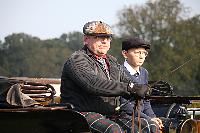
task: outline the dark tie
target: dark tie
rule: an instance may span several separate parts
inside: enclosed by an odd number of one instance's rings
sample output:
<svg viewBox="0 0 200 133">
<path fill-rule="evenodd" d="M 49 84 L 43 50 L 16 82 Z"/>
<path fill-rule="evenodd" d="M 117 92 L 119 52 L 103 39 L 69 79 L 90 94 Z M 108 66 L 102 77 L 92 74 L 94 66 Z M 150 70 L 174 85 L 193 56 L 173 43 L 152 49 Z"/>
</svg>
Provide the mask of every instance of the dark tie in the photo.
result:
<svg viewBox="0 0 200 133">
<path fill-rule="evenodd" d="M 138 77 L 139 75 L 139 73 L 137 72 L 132 76 Z"/>
</svg>

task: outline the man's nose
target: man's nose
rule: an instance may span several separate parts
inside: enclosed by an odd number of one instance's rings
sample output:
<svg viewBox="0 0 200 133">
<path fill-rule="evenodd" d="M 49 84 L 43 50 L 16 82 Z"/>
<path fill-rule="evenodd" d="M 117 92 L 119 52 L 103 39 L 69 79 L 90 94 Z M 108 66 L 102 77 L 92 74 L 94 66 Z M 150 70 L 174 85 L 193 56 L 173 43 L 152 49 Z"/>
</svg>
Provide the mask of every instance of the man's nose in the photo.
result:
<svg viewBox="0 0 200 133">
<path fill-rule="evenodd" d="M 141 59 L 145 58 L 144 54 L 139 54 L 139 58 Z"/>
<path fill-rule="evenodd" d="M 101 38 L 101 42 L 103 43 L 107 43 L 108 39 L 106 38 Z"/>
</svg>

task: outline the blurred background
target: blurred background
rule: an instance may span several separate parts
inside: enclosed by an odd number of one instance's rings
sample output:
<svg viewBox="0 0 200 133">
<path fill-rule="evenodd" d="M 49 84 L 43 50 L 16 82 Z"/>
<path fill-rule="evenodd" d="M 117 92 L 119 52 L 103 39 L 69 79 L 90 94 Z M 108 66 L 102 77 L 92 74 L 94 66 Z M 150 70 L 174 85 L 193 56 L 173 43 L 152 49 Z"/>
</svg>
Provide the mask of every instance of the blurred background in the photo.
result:
<svg viewBox="0 0 200 133">
<path fill-rule="evenodd" d="M 71 1 L 61 0 L 54 1 L 48 0 L 0 0 L 0 15 L 1 19 L 0 24 L 0 76 L 15 77 L 48 78 L 60 78 L 64 62 L 74 51 L 82 48 L 82 27 L 86 22 L 96 20 L 101 20 L 111 25 L 114 31 L 115 35 L 112 41 L 110 53 L 122 63 L 123 59 L 121 55 L 121 40 L 127 37 L 136 36 L 145 39 L 151 43 L 151 49 L 144 65 L 149 72 L 150 80 L 163 80 L 173 85 L 177 94 L 184 95 L 200 95 L 200 19 L 200 9 L 198 8 L 200 2 L 195 0 L 120 0 L 116 1 L 112 0 L 108 1 L 104 0 L 100 1 L 94 1 L 90 0 L 80 1 L 75 0 Z"/>
</svg>

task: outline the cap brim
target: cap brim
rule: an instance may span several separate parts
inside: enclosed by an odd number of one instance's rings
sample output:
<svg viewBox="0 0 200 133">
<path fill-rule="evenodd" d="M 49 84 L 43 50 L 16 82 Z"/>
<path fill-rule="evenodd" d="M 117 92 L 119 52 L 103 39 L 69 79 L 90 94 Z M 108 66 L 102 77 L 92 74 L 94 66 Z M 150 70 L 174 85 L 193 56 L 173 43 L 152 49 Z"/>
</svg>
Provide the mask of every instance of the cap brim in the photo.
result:
<svg viewBox="0 0 200 133">
<path fill-rule="evenodd" d="M 114 35 L 110 34 L 97 34 L 94 36 L 101 37 L 112 37 Z"/>
<path fill-rule="evenodd" d="M 145 44 L 140 46 L 146 49 L 150 49 L 150 45 Z"/>
<path fill-rule="evenodd" d="M 113 34 L 109 34 L 101 33 L 103 34 L 96 33 L 94 34 L 85 34 L 88 35 L 99 37 L 113 37 Z"/>
</svg>

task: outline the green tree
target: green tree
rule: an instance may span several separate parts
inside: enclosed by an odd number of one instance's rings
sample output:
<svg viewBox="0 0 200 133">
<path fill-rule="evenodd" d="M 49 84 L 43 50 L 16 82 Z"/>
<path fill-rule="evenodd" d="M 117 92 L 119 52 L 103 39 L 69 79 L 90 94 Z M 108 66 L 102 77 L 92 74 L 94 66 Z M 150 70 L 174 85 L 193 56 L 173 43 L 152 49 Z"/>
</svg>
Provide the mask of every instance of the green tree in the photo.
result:
<svg viewBox="0 0 200 133">
<path fill-rule="evenodd" d="M 118 15 L 119 17 L 119 21 L 118 25 L 120 33 L 120 38 L 125 38 L 129 36 L 137 36 L 145 39 L 150 41 L 152 45 L 151 47 L 151 51 L 144 66 L 149 70 L 151 80 L 166 80 L 171 83 L 180 88 L 177 90 L 179 94 L 187 93 L 184 94 L 195 94 L 197 91 L 197 86 L 195 86 L 199 81 L 197 76 L 192 73 L 199 73 L 196 67 L 191 67 L 191 64 L 188 68 L 186 65 L 174 72 L 172 70 L 178 67 L 188 60 L 192 58 L 199 52 L 199 46 L 192 47 L 194 46 L 188 44 L 192 42 L 193 45 L 199 44 L 199 31 L 195 30 L 193 25 L 198 25 L 199 21 L 198 17 L 193 18 L 185 17 L 190 12 L 186 12 L 186 7 L 177 0 L 168 0 L 166 1 L 162 0 L 158 0 L 153 3 L 149 1 L 146 5 L 142 6 L 130 6 L 121 10 Z M 195 66 L 200 65 L 196 59 L 189 63 L 197 64 Z M 191 91 L 185 91 L 189 89 Z"/>
<path fill-rule="evenodd" d="M 37 77 L 60 77 L 64 60 L 71 54 L 71 50 L 67 49 L 66 45 L 63 41 L 59 39 L 45 40 L 41 40 L 39 39 L 23 33 L 19 33 L 21 34 L 14 34 L 9 36 L 5 38 L 4 48 L 2 49 L 1 50 L 1 59 L 2 63 L 0 65 L 0 73 L 4 76 L 18 76 Z"/>
<path fill-rule="evenodd" d="M 62 34 L 60 38 L 60 39 L 66 43 L 68 49 L 72 50 L 70 51 L 75 51 L 81 49 L 83 46 L 83 42 L 82 40 L 83 34 L 79 32 L 71 32 L 67 34 Z"/>
</svg>

